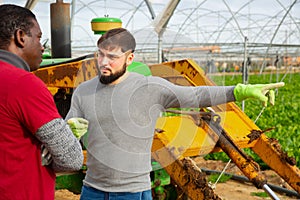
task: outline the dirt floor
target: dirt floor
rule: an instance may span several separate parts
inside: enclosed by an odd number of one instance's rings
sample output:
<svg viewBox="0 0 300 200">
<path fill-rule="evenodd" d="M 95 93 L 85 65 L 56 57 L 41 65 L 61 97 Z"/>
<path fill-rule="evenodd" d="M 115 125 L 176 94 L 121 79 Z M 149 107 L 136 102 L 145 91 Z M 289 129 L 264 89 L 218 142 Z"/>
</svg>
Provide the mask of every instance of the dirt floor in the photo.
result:
<svg viewBox="0 0 300 200">
<path fill-rule="evenodd" d="M 254 193 L 264 192 L 264 190 L 258 189 L 250 183 L 246 182 L 241 182 L 233 180 L 230 180 L 224 183 L 217 183 L 214 191 L 221 199 L 226 200 L 270 200 L 273 198 L 267 197 L 263 197 L 253 196 Z M 202 168 L 211 170 L 222 171 L 226 164 L 220 161 L 205 161 L 200 158 L 196 158 L 195 160 L 198 166 Z M 288 189 L 292 190 L 274 171 L 268 170 L 263 172 L 267 179 L 269 184 L 284 187 Z M 72 193 L 67 190 L 57 190 L 55 196 L 55 200 L 79 200 L 81 195 L 76 195 Z M 242 172 L 231 162 L 225 172 L 241 176 L 243 176 Z M 274 192 L 281 200 L 300 199 L 295 197 L 290 197 L 282 193 Z"/>
<path fill-rule="evenodd" d="M 241 182 L 233 180 L 230 180 L 224 183 L 216 183 L 215 193 L 219 195 L 218 196 L 224 200 L 234 200 L 238 199 L 245 200 L 263 200 L 261 199 L 268 200 L 273 198 L 267 197 L 263 197 L 253 196 L 254 193 L 264 192 L 264 190 L 255 188 L 252 183 L 246 182 Z M 269 184 L 279 186 L 294 191 L 285 181 L 272 170 L 267 170 L 263 172 Z M 206 168 L 211 170 L 222 171 L 227 163 L 220 161 L 205 161 L 200 158 L 196 158 L 195 160 L 198 166 L 202 168 Z M 225 172 L 227 173 L 234 174 L 240 176 L 244 176 L 242 172 L 236 167 L 234 163 L 230 163 Z M 282 193 L 275 192 L 275 194 L 281 199 L 279 200 L 300 199 L 295 197 L 290 197 Z"/>
</svg>

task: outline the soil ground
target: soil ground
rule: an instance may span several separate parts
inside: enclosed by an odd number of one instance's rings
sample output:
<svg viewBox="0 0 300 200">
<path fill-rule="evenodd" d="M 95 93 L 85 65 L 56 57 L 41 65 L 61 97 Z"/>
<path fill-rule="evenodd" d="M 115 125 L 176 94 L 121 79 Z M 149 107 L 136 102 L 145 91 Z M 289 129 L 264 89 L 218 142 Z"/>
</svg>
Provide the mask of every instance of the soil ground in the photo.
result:
<svg viewBox="0 0 300 200">
<path fill-rule="evenodd" d="M 271 197 L 263 197 L 253 196 L 254 193 L 264 192 L 264 190 L 256 188 L 252 183 L 235 181 L 236 180 L 230 180 L 223 183 L 217 183 L 214 191 L 221 199 L 226 200 L 271 200 Z M 220 161 L 206 161 L 201 158 L 196 158 L 195 161 L 200 168 L 208 169 L 211 170 L 222 171 L 227 163 Z M 292 190 L 289 185 L 284 182 L 273 170 L 267 170 L 263 172 L 265 175 L 269 184 L 284 187 L 287 189 Z M 67 190 L 57 190 L 55 194 L 55 200 L 79 200 L 81 195 L 76 195 L 71 192 Z M 226 173 L 234 174 L 236 175 L 243 176 L 242 172 L 236 167 L 234 163 L 230 163 L 227 169 L 226 168 Z M 274 192 L 280 200 L 287 200 L 300 199 L 295 197 L 290 197 L 282 193 Z"/>
</svg>

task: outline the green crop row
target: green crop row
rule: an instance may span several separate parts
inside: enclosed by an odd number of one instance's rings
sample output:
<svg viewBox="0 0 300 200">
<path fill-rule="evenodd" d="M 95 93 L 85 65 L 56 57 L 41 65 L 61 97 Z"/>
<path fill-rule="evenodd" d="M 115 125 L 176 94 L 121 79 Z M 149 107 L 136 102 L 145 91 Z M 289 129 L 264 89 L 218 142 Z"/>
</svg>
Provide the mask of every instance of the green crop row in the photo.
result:
<svg viewBox="0 0 300 200">
<path fill-rule="evenodd" d="M 285 86 L 275 91 L 276 95 L 275 100 L 275 106 L 268 105 L 264 110 L 262 104 L 255 100 L 246 100 L 244 103 L 244 111 L 254 122 L 255 120 L 257 125 L 262 130 L 274 127 L 274 129 L 265 133 L 268 137 L 277 139 L 282 148 L 290 157 L 294 157 L 296 160 L 298 168 L 300 167 L 300 126 L 299 122 L 300 108 L 300 94 L 299 90 L 300 86 L 300 73 L 292 73 L 290 74 L 265 74 L 249 75 L 248 84 L 258 84 L 273 83 L 281 81 L 285 82 Z M 242 83 L 242 75 L 223 75 L 219 76 L 211 76 L 210 78 L 218 85 L 234 85 L 238 83 Z M 260 165 L 264 167 L 264 164 L 253 152 L 246 150 Z M 236 103 L 240 107 L 241 109 L 241 103 Z M 217 157 L 223 157 L 222 153 L 221 156 L 217 154 Z M 225 160 L 224 158 L 217 158 Z"/>
</svg>

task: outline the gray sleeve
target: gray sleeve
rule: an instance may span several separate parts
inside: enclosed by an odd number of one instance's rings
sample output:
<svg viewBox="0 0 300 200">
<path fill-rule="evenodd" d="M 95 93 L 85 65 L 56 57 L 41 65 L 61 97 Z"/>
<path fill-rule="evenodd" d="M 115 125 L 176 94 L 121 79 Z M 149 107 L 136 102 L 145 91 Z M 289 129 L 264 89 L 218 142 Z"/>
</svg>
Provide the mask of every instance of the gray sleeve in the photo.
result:
<svg viewBox="0 0 300 200">
<path fill-rule="evenodd" d="M 184 108 L 195 108 L 199 107 L 203 108 L 205 107 L 217 105 L 229 102 L 235 101 L 234 94 L 233 95 L 234 86 L 195 86 L 197 87 L 189 86 L 180 86 L 176 85 L 164 80 L 160 82 L 163 86 L 163 91 L 161 96 L 162 100 L 161 101 L 165 108 L 179 107 Z"/>
<path fill-rule="evenodd" d="M 71 101 L 71 105 L 69 110 L 65 118 L 66 121 L 71 118 L 76 117 L 83 117 L 84 119 L 84 115 L 80 108 L 80 96 L 79 92 L 80 94 L 79 86 L 78 89 L 77 87 L 73 93 Z"/>
<path fill-rule="evenodd" d="M 82 148 L 79 142 L 73 134 L 71 130 L 65 121 L 61 118 L 57 118 L 49 122 L 37 130 L 36 136 L 45 146 L 50 153 L 52 157 L 52 167 L 55 172 L 61 172 L 76 171 L 81 169 L 83 162 L 83 155 Z"/>
</svg>

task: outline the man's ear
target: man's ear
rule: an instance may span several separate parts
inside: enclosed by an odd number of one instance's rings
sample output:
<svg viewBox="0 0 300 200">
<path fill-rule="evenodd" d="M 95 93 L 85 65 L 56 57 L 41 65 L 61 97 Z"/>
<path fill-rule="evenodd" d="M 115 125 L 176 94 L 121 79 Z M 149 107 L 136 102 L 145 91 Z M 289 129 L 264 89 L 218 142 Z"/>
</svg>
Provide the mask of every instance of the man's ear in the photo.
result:
<svg viewBox="0 0 300 200">
<path fill-rule="evenodd" d="M 25 45 L 25 35 L 26 35 L 24 31 L 20 29 L 17 29 L 14 34 L 14 39 L 16 46 L 20 47 L 18 48 L 23 48 Z"/>
<path fill-rule="evenodd" d="M 130 53 L 127 57 L 127 58 L 126 62 L 127 66 L 131 64 L 133 61 L 134 57 L 134 53 Z"/>
</svg>

